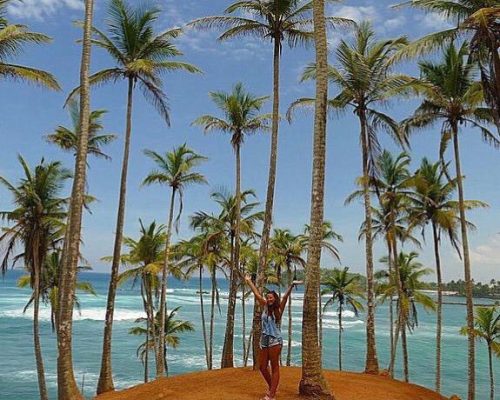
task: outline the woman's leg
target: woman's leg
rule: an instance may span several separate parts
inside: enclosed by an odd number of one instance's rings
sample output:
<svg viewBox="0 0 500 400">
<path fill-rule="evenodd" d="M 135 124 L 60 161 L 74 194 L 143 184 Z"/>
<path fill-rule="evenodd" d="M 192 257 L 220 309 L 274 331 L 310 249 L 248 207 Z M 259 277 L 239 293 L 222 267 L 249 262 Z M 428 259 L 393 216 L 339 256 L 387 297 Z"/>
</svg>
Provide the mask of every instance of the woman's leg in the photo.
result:
<svg viewBox="0 0 500 400">
<path fill-rule="evenodd" d="M 282 346 L 283 345 L 277 345 L 269 348 L 269 358 L 271 365 L 272 374 L 271 378 L 270 393 L 270 397 L 273 398 L 276 396 L 276 393 L 280 379 L 279 362 Z"/>
<path fill-rule="evenodd" d="M 271 388 L 271 375 L 268 368 L 269 358 L 269 348 L 263 348 L 261 349 L 260 350 L 260 371 L 266 381 L 267 384 L 269 389 Z"/>
</svg>

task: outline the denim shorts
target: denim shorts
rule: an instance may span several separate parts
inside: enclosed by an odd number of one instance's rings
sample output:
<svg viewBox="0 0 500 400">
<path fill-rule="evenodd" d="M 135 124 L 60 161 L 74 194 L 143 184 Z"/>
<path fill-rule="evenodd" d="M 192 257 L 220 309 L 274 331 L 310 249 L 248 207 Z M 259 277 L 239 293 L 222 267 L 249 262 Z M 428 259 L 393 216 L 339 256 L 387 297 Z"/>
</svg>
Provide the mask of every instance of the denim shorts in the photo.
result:
<svg viewBox="0 0 500 400">
<path fill-rule="evenodd" d="M 264 334 L 262 334 L 260 340 L 260 349 L 273 347 L 279 345 L 283 346 L 283 339 L 280 337 L 276 337 Z"/>
</svg>

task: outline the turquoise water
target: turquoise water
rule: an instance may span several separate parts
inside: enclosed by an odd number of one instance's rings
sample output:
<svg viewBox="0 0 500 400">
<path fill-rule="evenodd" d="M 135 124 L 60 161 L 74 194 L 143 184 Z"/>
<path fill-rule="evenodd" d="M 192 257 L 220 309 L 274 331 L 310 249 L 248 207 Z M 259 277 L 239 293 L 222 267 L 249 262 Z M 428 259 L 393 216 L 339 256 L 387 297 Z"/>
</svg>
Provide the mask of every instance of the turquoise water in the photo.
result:
<svg viewBox="0 0 500 400">
<path fill-rule="evenodd" d="M 0 400 L 25 400 L 36 399 L 38 394 L 37 379 L 32 340 L 32 324 L 31 311 L 22 312 L 31 291 L 16 288 L 17 272 L 9 272 L 4 280 L 0 282 Z M 78 381 L 89 399 L 94 393 L 99 371 L 102 335 L 108 276 L 103 274 L 82 274 L 81 279 L 91 281 L 99 296 L 80 295 L 81 314 L 75 313 L 74 334 L 74 353 L 75 371 Z M 119 289 L 116 306 L 113 343 L 113 369 L 116 388 L 123 388 L 140 383 L 143 376 L 143 368 L 136 356 L 136 350 L 141 340 L 128 334 L 128 329 L 133 325 L 136 318 L 143 316 L 141 302 L 136 290 L 127 285 Z M 201 331 L 197 280 L 182 282 L 171 280 L 167 301 L 169 309 L 181 306 L 178 317 L 195 323 L 196 331 L 182 336 L 180 348 L 169 351 L 168 363 L 171 374 L 178 374 L 206 369 Z M 465 307 L 445 304 L 444 309 L 443 349 L 443 395 L 457 394 L 464 398 L 467 389 L 466 340 L 457 332 L 465 320 Z M 420 309 L 420 325 L 409 338 L 410 354 L 410 377 L 412 382 L 432 388 L 434 383 L 435 316 Z M 365 329 L 362 315 L 358 318 L 347 311 L 344 324 L 344 369 L 359 371 L 363 369 L 365 353 Z M 41 313 L 41 335 L 47 382 L 52 400 L 56 395 L 56 356 L 55 337 L 51 331 L 49 310 L 44 308 Z M 335 313 L 333 308 L 324 315 L 324 368 L 333 369 L 337 367 L 337 345 L 338 325 Z M 387 307 L 381 304 L 377 311 L 377 349 L 381 366 L 387 366 L 389 336 Z M 489 390 L 486 345 L 478 342 L 477 361 L 477 400 L 488 399 Z M 300 361 L 301 310 L 303 294 L 299 291 L 293 293 L 293 320 L 294 334 L 292 346 L 293 363 L 298 365 Z M 225 281 L 221 281 L 222 315 L 216 315 L 215 360 L 219 361 L 223 342 L 227 288 Z M 235 356 L 237 366 L 242 364 L 241 306 L 236 321 Z M 494 366 L 497 370 L 496 379 L 500 382 L 500 363 L 497 358 Z M 208 289 L 210 285 L 207 279 L 203 284 Z M 401 377 L 400 365 L 396 376 Z M 287 326 L 286 315 L 282 323 Z M 461 300 L 452 297 L 451 301 Z"/>
</svg>

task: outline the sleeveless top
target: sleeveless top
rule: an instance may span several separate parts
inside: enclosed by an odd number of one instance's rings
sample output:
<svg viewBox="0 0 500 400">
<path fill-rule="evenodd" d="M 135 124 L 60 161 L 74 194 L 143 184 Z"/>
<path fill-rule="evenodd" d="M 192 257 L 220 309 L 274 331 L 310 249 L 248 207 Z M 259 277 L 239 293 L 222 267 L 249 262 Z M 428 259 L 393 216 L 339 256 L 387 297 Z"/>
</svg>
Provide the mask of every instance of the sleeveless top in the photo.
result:
<svg viewBox="0 0 500 400">
<path fill-rule="evenodd" d="M 273 316 L 267 314 L 267 307 L 263 310 L 261 319 L 262 321 L 262 334 L 270 336 L 277 338 L 282 338 L 282 336 L 281 332 L 274 319 Z"/>
</svg>

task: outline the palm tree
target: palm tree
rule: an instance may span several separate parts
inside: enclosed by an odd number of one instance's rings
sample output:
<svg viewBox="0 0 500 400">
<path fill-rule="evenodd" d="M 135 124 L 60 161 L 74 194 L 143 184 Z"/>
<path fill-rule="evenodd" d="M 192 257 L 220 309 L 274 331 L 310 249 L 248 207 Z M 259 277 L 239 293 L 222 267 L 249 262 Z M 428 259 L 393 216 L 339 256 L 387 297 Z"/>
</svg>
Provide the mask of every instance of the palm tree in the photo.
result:
<svg viewBox="0 0 500 400">
<path fill-rule="evenodd" d="M 179 334 L 195 331 L 192 322 L 175 319 L 176 314 L 181 307 L 177 307 L 167 314 L 164 327 L 162 329 L 159 325 L 161 317 L 159 311 L 156 315 L 154 325 L 148 328 L 137 326 L 130 329 L 129 333 L 136 336 L 146 335 L 146 340 L 138 347 L 137 352 L 138 357 L 145 363 L 147 355 L 151 348 L 155 346 L 153 339 L 149 339 L 149 337 L 157 337 L 162 331 L 164 335 L 163 341 L 165 345 L 164 368 L 168 377 L 168 367 L 166 355 L 166 348 L 169 346 L 175 349 L 180 345 L 180 339 Z M 138 318 L 135 323 L 140 323 L 144 322 L 145 318 Z"/>
<path fill-rule="evenodd" d="M 477 307 L 474 322 L 475 327 L 472 332 L 475 338 L 485 340 L 488 348 L 488 354 L 490 378 L 490 400 L 494 400 L 494 376 L 492 358 L 493 353 L 498 357 L 500 357 L 500 315 L 497 311 L 497 307 Z M 463 327 L 461 332 L 464 336 L 468 334 L 468 327 Z"/>
<path fill-rule="evenodd" d="M 401 145 L 406 144 L 406 138 L 402 135 L 397 123 L 390 116 L 375 109 L 376 106 L 385 105 L 393 97 L 406 94 L 414 79 L 402 74 L 396 74 L 391 71 L 394 66 L 391 55 L 408 44 L 405 37 L 381 41 L 376 40 L 374 31 L 368 22 L 364 22 L 357 26 L 353 44 L 342 40 L 337 48 L 336 53 L 339 63 L 338 67 L 329 67 L 328 78 L 340 89 L 340 93 L 328 102 L 330 107 L 341 110 L 352 107 L 360 122 L 360 140 L 362 148 L 362 160 L 365 218 L 367 231 L 365 243 L 366 247 L 367 293 L 367 350 L 365 372 L 378 373 L 378 363 L 375 338 L 373 259 L 371 225 L 371 202 L 369 190 L 370 177 L 376 174 L 375 159 L 380 150 L 377 133 L 381 130 L 385 131 Z M 317 77 L 317 67 L 313 63 L 304 71 L 303 80 L 311 79 Z M 290 116 L 296 106 L 311 104 L 311 99 L 299 99 L 292 104 L 289 111 Z"/>
<path fill-rule="evenodd" d="M 41 33 L 31 32 L 27 26 L 19 24 L 10 24 L 6 18 L 7 6 L 13 0 L 0 0 L 0 78 L 16 81 L 22 81 L 40 86 L 57 91 L 61 89 L 55 77 L 51 74 L 42 70 L 11 63 L 8 61 L 23 52 L 23 47 L 27 44 L 35 44 L 37 45 L 51 42 L 51 38 Z"/>
<path fill-rule="evenodd" d="M 339 252 L 336 246 L 330 242 L 335 241 L 343 242 L 343 237 L 335 231 L 333 229 L 333 224 L 329 221 L 323 221 L 323 235 L 321 243 L 321 249 L 325 251 L 336 260 L 340 263 L 340 257 Z M 321 279 L 320 281 L 318 299 L 319 342 L 320 347 L 322 352 L 323 348 L 322 346 L 323 336 L 322 313 L 323 305 L 322 307 L 321 285 Z M 305 224 L 304 233 L 301 238 L 304 242 L 304 247 L 307 247 L 309 239 L 310 229 L 309 225 Z"/>
<path fill-rule="evenodd" d="M 280 274 L 284 269 L 288 280 L 287 286 L 291 286 L 292 280 L 296 280 L 296 271 L 298 267 L 304 268 L 306 263 L 302 256 L 305 249 L 305 244 L 301 235 L 293 235 L 289 229 L 275 229 L 270 244 L 270 259 L 277 271 L 278 280 L 281 284 Z M 292 294 L 290 294 L 288 302 L 288 341 L 286 361 L 287 366 L 291 366 L 292 331 Z"/>
<path fill-rule="evenodd" d="M 39 329 L 39 309 L 40 301 L 43 291 L 43 280 L 44 268 L 48 254 L 54 243 L 53 238 L 62 236 L 66 214 L 66 200 L 60 197 L 60 193 L 66 180 L 70 178 L 69 172 L 63 168 L 60 162 L 54 162 L 46 163 L 43 159 L 33 170 L 27 163 L 22 156 L 17 156 L 25 175 L 16 186 L 3 177 L 0 177 L 0 184 L 8 189 L 14 197 L 15 209 L 0 212 L 0 217 L 10 223 L 9 227 L 3 228 L 0 241 L 6 248 L 1 265 L 2 273 L 5 273 L 12 258 L 14 264 L 22 259 L 30 275 L 30 285 L 33 290 L 33 334 L 40 398 L 44 400 L 48 399 Z M 17 255 L 12 254 L 18 245 L 22 247 L 22 252 Z"/>
<path fill-rule="evenodd" d="M 55 332 L 58 324 L 58 300 L 59 284 L 61 269 L 61 249 L 55 249 L 46 258 L 41 277 L 40 290 L 40 295 L 43 302 L 50 305 L 52 331 Z M 91 283 L 86 281 L 77 281 L 76 286 L 76 290 L 88 294 L 97 295 Z M 19 277 L 18 284 L 18 288 L 27 288 L 32 283 L 30 274 Z M 23 310 L 24 313 L 34 302 L 34 295 L 32 295 Z M 78 272 L 86 271 L 93 269 L 89 266 L 79 266 Z M 77 310 L 80 311 L 80 304 L 78 299 L 75 295 L 74 303 Z"/>
<path fill-rule="evenodd" d="M 163 90 L 161 75 L 170 71 L 181 70 L 193 73 L 200 71 L 194 66 L 183 62 L 170 60 L 182 54 L 171 41 L 181 33 L 181 29 L 173 29 L 157 34 L 154 26 L 160 16 L 157 8 L 132 7 L 123 0 L 111 0 L 108 11 L 108 33 L 92 27 L 94 37 L 91 44 L 105 50 L 116 63 L 115 67 L 104 69 L 90 76 L 90 85 L 97 85 L 124 80 L 128 83 L 125 140 L 121 174 L 119 199 L 111 275 L 109 286 L 103 345 L 101 369 L 97 390 L 98 394 L 114 389 L 111 362 L 111 342 L 113 317 L 124 224 L 126 201 L 126 191 L 132 122 L 133 95 L 135 87 L 139 86 L 147 100 L 153 105 L 168 125 L 170 123 L 166 95 Z M 76 88 L 70 95 L 70 98 L 80 89 Z"/>
<path fill-rule="evenodd" d="M 411 116 L 402 122 L 403 128 L 408 132 L 429 127 L 441 120 L 441 160 L 450 140 L 453 141 L 456 177 L 459 197 L 459 207 L 462 247 L 466 284 L 467 324 L 471 333 L 474 326 L 473 315 L 472 282 L 466 218 L 465 211 L 464 194 L 459 145 L 459 127 L 466 124 L 480 131 L 484 140 L 496 147 L 500 147 L 500 140 L 483 124 L 488 124 L 494 121 L 491 109 L 483 107 L 484 103 L 484 94 L 482 90 L 481 83 L 475 80 L 475 68 L 473 64 L 466 62 L 465 58 L 468 52 L 468 43 L 463 43 L 458 49 L 452 43 L 444 49 L 443 59 L 436 63 L 430 62 L 421 62 L 420 67 L 422 78 L 420 90 L 424 98 L 421 104 Z M 475 393 L 475 345 L 472 333 L 468 337 L 468 400 L 473 400 Z"/>
<path fill-rule="evenodd" d="M 202 184 L 206 183 L 205 177 L 201 174 L 193 170 L 207 159 L 196 153 L 184 144 L 163 155 L 151 150 L 146 150 L 145 153 L 156 165 L 157 169 L 152 171 L 143 181 L 143 185 L 159 184 L 168 186 L 171 190 L 169 209 L 167 219 L 167 225 L 163 266 L 161 272 L 161 286 L 159 310 L 158 312 L 160 318 L 159 347 L 157 363 L 157 377 L 163 376 L 164 372 L 161 366 L 165 365 L 164 352 L 160 350 L 165 348 L 165 336 L 163 330 L 165 325 L 166 313 L 166 299 L 167 277 L 169 266 L 169 257 L 172 229 L 174 218 L 176 196 L 178 196 L 179 202 L 179 210 L 175 222 L 177 227 L 182 212 L 184 191 L 187 186 L 195 184 Z"/>
<path fill-rule="evenodd" d="M 408 5 L 429 12 L 436 13 L 451 21 L 452 27 L 443 31 L 432 33 L 413 42 L 401 55 L 406 56 L 417 56 L 441 48 L 444 44 L 448 44 L 459 36 L 466 35 L 470 41 L 469 56 L 472 61 L 478 62 L 481 72 L 481 78 L 486 101 L 493 111 L 497 125 L 500 124 L 500 56 L 498 52 L 500 44 L 498 33 L 498 18 L 500 11 L 497 0 L 410 0 L 399 5 Z"/>
<path fill-rule="evenodd" d="M 406 331 L 412 332 L 418 325 L 418 314 L 416 304 L 420 304 L 427 310 L 435 310 L 435 301 L 421 291 L 423 287 L 421 278 L 432 273 L 432 270 L 425 268 L 416 260 L 418 255 L 415 251 L 408 254 L 402 252 L 398 254 L 396 262 L 398 266 L 399 278 L 395 271 L 391 274 L 387 271 L 379 271 L 377 277 L 386 277 L 388 281 L 380 285 L 381 299 L 382 302 L 398 294 L 397 302 L 398 314 L 400 317 L 398 322 L 401 332 L 403 355 L 404 377 L 405 381 L 409 383 L 409 361 Z M 380 262 L 388 263 L 388 259 L 385 256 Z"/>
<path fill-rule="evenodd" d="M 258 97 L 246 92 L 242 84 L 237 82 L 231 93 L 221 92 L 210 92 L 210 98 L 223 113 L 225 119 L 210 115 L 203 115 L 192 123 L 201 126 L 206 133 L 216 130 L 231 135 L 231 142 L 235 155 L 236 182 L 235 186 L 236 212 L 235 219 L 234 254 L 232 254 L 229 301 L 227 313 L 227 321 L 222 358 L 222 368 L 233 367 L 234 318 L 237 284 L 237 277 L 234 271 L 239 271 L 240 248 L 241 194 L 241 148 L 246 136 L 267 130 L 269 115 L 259 113 L 268 97 Z"/>
<path fill-rule="evenodd" d="M 140 236 L 138 240 L 127 237 L 124 238 L 124 244 L 129 249 L 128 253 L 122 255 L 121 259 L 122 263 L 133 268 L 124 271 L 119 275 L 118 282 L 120 284 L 132 279 L 134 284 L 138 281 L 140 282 L 143 305 L 146 315 L 147 329 L 154 324 L 155 313 L 154 312 L 154 302 L 153 297 L 158 298 L 159 289 L 161 285 L 158 276 L 162 268 L 165 249 L 165 243 L 166 239 L 165 228 L 163 225 L 157 225 L 154 221 L 146 227 L 140 219 Z M 149 377 L 148 368 L 148 354 L 146 352 L 144 381 L 147 382 Z M 154 330 L 152 338 L 154 345 L 155 360 L 157 359 L 158 347 L 156 346 L 157 340 Z"/>
<path fill-rule="evenodd" d="M 446 180 L 445 171 L 441 162 L 430 163 L 425 157 L 415 174 L 414 183 L 417 196 L 412 199 L 411 216 L 415 224 L 422 225 L 422 234 L 424 234 L 425 226 L 430 223 L 432 230 L 436 270 L 438 299 L 437 300 L 436 365 L 436 391 L 441 392 L 441 353 L 443 284 L 442 279 L 440 248 L 442 233 L 446 234 L 454 247 L 459 251 L 458 227 L 460 223 L 459 218 L 459 203 L 452 198 L 457 187 L 457 179 Z M 482 202 L 465 200 L 464 204 L 467 209 L 486 206 Z M 469 227 L 474 226 L 469 223 Z"/>
<path fill-rule="evenodd" d="M 90 81 L 89 76 L 91 52 L 91 30 L 93 18 L 94 0 L 85 0 L 85 13 L 83 31 L 81 64 L 80 71 L 80 132 L 75 160 L 74 175 L 68 219 L 68 231 L 63 249 L 62 264 L 60 279 L 59 302 L 59 323 L 57 329 L 57 346 L 58 350 L 57 367 L 57 376 L 58 396 L 59 400 L 84 400 L 74 377 L 72 354 L 72 323 L 77 271 L 80 254 L 82 211 L 85 200 L 85 191 L 87 160 L 90 123 Z"/>
<path fill-rule="evenodd" d="M 360 275 L 349 275 L 349 268 L 345 266 L 344 270 L 334 269 L 321 284 L 326 287 L 321 291 L 321 295 L 331 295 L 330 299 L 324 304 L 324 309 L 331 305 L 332 307 L 337 301 L 338 305 L 337 311 L 338 313 L 339 331 L 338 348 L 339 370 L 342 370 L 342 334 L 343 330 L 342 323 L 342 317 L 345 306 L 349 306 L 357 317 L 359 311 L 363 311 L 363 305 L 355 298 L 357 297 L 364 298 L 364 289 L 359 285 Z"/>
<path fill-rule="evenodd" d="M 249 0 L 234 2 L 226 8 L 223 16 L 211 16 L 198 19 L 190 23 L 194 26 L 208 28 L 217 28 L 225 30 L 219 37 L 220 42 L 241 37 L 255 37 L 260 40 L 269 40 L 273 45 L 273 103 L 269 170 L 264 221 L 259 252 L 259 270 L 257 274 L 257 286 L 260 290 L 264 283 L 264 272 L 267 261 L 267 256 L 271 231 L 275 186 L 278 149 L 278 139 L 280 115 L 280 67 L 283 44 L 287 43 L 290 48 L 311 43 L 314 39 L 312 29 L 312 17 L 313 1 L 307 0 Z M 260 310 L 257 305 L 254 309 L 253 331 L 260 336 Z M 327 21 L 333 25 L 348 25 L 353 22 L 347 19 L 335 17 L 328 17 Z M 254 344 L 254 368 L 258 368 L 258 343 Z M 239 13 L 244 16 L 234 15 Z"/>
<path fill-rule="evenodd" d="M 320 274 L 321 244 L 324 233 L 324 196 L 326 147 L 327 99 L 328 93 L 328 52 L 324 0 L 313 0 L 314 38 L 317 70 L 313 149 L 312 183 L 310 229 L 307 258 L 303 313 L 302 340 L 302 375 L 298 390 L 301 395 L 324 399 L 333 399 L 328 385 L 322 373 L 322 360 L 318 337 L 318 297 L 320 286 Z"/>
<path fill-rule="evenodd" d="M 78 140 L 80 129 L 80 105 L 76 100 L 72 99 L 68 103 L 68 107 L 73 126 L 69 128 L 61 125 L 56 128 L 54 132 L 47 135 L 46 140 L 50 143 L 54 144 L 63 150 L 73 152 L 76 157 L 78 149 Z M 102 151 L 101 147 L 108 144 L 116 139 L 116 135 L 112 134 L 99 134 L 103 129 L 102 118 L 108 111 L 101 109 L 90 112 L 88 149 L 88 154 L 107 159 L 111 158 Z"/>
</svg>

